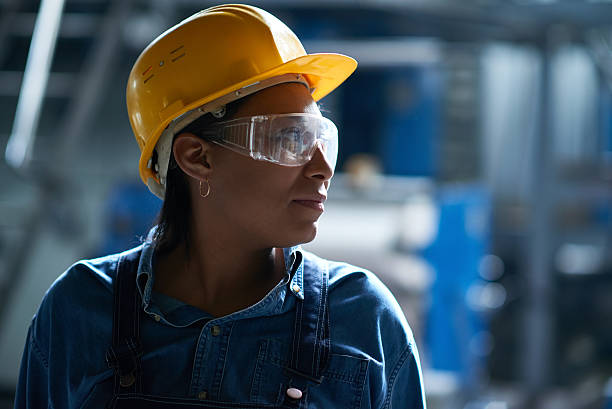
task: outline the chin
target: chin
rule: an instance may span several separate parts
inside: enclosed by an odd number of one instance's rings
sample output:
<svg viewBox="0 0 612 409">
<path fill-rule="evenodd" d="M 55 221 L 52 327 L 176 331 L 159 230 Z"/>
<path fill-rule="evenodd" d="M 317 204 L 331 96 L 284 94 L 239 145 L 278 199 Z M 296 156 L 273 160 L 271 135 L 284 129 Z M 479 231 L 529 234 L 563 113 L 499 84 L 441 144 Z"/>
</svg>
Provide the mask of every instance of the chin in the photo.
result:
<svg viewBox="0 0 612 409">
<path fill-rule="evenodd" d="M 307 236 L 303 242 L 299 244 L 305 243 L 308 243 L 312 241 L 316 238 L 317 232 L 317 226 L 315 223 L 315 225 L 312 229 L 311 233 Z"/>
<path fill-rule="evenodd" d="M 282 240 L 280 245 L 275 247 L 289 247 L 297 245 L 302 244 L 308 243 L 312 241 L 316 238 L 318 227 L 316 222 L 311 224 L 308 228 L 302 228 L 297 231 L 295 231 L 284 240 Z"/>
</svg>

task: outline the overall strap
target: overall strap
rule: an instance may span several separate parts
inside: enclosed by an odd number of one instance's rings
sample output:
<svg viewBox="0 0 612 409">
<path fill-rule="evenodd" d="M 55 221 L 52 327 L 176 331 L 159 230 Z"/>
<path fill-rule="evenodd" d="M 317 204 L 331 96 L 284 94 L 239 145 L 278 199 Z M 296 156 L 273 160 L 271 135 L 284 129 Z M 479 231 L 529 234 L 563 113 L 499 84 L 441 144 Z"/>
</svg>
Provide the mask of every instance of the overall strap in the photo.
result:
<svg viewBox="0 0 612 409">
<path fill-rule="evenodd" d="M 298 258 L 296 261 L 303 270 L 303 286 L 304 300 L 298 300 L 296 307 L 296 314 L 294 328 L 291 357 L 288 370 L 304 378 L 319 384 L 322 380 L 322 374 L 326 367 L 330 352 L 329 310 L 328 301 L 328 287 L 329 273 L 327 263 L 308 260 L 303 261 Z M 297 252 L 298 257 L 303 257 L 301 252 Z"/>
<path fill-rule="evenodd" d="M 114 282 L 114 297 L 112 345 L 106 353 L 106 360 L 109 366 L 114 369 L 115 377 L 114 387 L 115 395 L 122 393 L 139 393 L 142 389 L 140 370 L 142 348 L 140 340 L 140 324 L 141 298 L 136 286 L 136 280 L 139 261 L 142 250 L 126 253 L 121 255 L 117 264 L 116 274 Z"/>
</svg>

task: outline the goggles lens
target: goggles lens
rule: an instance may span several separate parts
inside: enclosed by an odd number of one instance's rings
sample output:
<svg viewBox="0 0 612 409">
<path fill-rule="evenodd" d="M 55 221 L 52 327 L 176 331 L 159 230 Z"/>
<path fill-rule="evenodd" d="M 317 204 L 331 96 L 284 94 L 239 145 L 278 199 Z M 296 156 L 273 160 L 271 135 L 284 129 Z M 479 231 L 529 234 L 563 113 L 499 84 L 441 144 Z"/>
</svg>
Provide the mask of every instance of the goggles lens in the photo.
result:
<svg viewBox="0 0 612 409">
<path fill-rule="evenodd" d="M 267 161 L 286 166 L 300 166 L 310 161 L 318 148 L 322 151 L 330 167 L 334 169 L 336 164 L 338 149 L 338 134 L 337 129 L 333 122 L 326 118 L 312 114 L 300 113 L 264 115 L 241 118 L 218 123 L 206 128 L 202 133 L 203 137 L 229 149 L 257 160 Z"/>
</svg>

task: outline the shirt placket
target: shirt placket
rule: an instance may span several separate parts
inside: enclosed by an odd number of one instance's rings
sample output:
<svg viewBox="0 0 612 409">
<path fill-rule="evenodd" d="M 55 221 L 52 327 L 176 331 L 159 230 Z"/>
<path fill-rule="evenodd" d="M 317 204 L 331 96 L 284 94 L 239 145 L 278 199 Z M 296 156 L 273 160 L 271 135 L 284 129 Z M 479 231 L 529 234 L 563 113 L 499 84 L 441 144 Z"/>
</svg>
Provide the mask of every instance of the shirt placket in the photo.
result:
<svg viewBox="0 0 612 409">
<path fill-rule="evenodd" d="M 203 327 L 199 338 L 194 360 L 194 364 L 190 391 L 191 395 L 201 400 L 218 399 L 223 378 L 223 374 L 226 360 L 233 322 L 223 322 L 219 320 L 211 320 Z"/>
</svg>

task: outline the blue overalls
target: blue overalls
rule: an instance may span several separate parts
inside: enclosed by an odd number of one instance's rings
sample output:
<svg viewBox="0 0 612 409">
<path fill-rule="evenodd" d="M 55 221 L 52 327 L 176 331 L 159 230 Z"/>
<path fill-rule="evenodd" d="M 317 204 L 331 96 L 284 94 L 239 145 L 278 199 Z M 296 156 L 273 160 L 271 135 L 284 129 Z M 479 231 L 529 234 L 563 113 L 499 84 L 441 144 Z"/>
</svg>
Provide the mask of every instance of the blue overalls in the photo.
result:
<svg viewBox="0 0 612 409">
<path fill-rule="evenodd" d="M 117 273 L 114 285 L 114 304 L 112 345 L 106 353 L 107 364 L 114 369 L 114 395 L 107 405 L 107 409 L 161 409 L 180 408 L 184 409 L 207 408 L 307 408 L 309 385 L 320 384 L 323 379 L 322 374 L 328 362 L 330 351 L 328 296 L 327 290 L 329 274 L 326 268 L 304 268 L 304 299 L 297 302 L 289 363 L 284 369 L 288 375 L 288 383 L 282 387 L 288 391 L 280 405 L 243 402 L 238 403 L 146 395 L 142 393 L 141 359 L 143 352 L 140 340 L 140 323 L 142 312 L 142 302 L 140 294 L 136 287 L 137 270 L 141 252 L 139 251 L 122 256 L 118 262 Z M 298 251 L 294 266 L 300 266 L 302 255 Z"/>
</svg>

